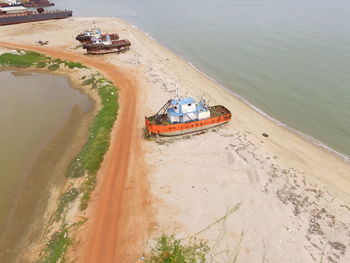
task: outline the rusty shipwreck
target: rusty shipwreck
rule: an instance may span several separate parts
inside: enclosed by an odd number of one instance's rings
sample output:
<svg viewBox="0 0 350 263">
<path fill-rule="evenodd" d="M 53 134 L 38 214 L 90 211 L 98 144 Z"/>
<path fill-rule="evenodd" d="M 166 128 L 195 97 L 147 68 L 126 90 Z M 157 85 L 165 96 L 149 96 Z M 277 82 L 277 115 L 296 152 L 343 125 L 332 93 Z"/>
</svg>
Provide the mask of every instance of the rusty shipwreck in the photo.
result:
<svg viewBox="0 0 350 263">
<path fill-rule="evenodd" d="M 92 43 L 90 44 L 84 44 L 82 49 L 86 49 L 88 54 L 101 54 L 116 53 L 120 53 L 125 51 L 128 50 L 131 45 L 131 43 L 127 40 L 111 40 L 111 38 L 109 34 L 107 34 L 105 39 L 101 38 L 92 38 Z"/>
<path fill-rule="evenodd" d="M 102 41 L 106 41 L 107 40 L 107 36 L 109 35 L 111 41 L 120 39 L 119 38 L 119 35 L 116 33 L 110 34 L 103 34 L 99 28 L 95 28 L 95 29 L 86 30 L 82 33 L 81 33 L 76 36 L 76 40 L 80 42 L 82 44 L 92 44 L 94 38 L 96 39 L 101 38 Z"/>
<path fill-rule="evenodd" d="M 231 113 L 228 109 L 221 105 L 213 106 L 208 106 L 203 99 L 198 104 L 193 98 L 178 98 L 169 100 L 155 115 L 149 117 L 145 117 L 145 122 L 148 133 L 151 135 L 172 136 L 201 131 L 227 123 L 231 120 Z"/>
</svg>

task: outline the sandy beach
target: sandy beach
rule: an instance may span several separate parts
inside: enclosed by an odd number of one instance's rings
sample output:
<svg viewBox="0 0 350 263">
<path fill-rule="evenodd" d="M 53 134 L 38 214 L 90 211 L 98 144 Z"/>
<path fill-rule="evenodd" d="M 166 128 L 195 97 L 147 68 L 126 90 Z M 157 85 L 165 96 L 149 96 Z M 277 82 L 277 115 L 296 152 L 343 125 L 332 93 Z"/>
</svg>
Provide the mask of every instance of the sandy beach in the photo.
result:
<svg viewBox="0 0 350 263">
<path fill-rule="evenodd" d="M 52 56 L 80 62 L 99 71 L 120 88 L 120 112 L 112 134 L 112 142 L 98 175 L 98 185 L 87 213 L 90 220 L 75 233 L 76 243 L 67 253 L 71 262 L 132 262 L 136 262 L 149 247 L 149 241 L 163 232 L 174 234 L 181 238 L 197 237 L 208 241 L 211 250 L 207 262 L 350 262 L 350 165 L 338 156 L 316 145 L 265 117 L 173 53 L 150 38 L 143 32 L 119 19 L 89 18 L 73 18 L 71 19 L 14 25 L 0 28 L 2 47 L 33 49 Z M 180 137 L 144 140 L 144 116 L 155 114 L 167 100 L 175 96 L 177 87 L 181 96 L 190 96 L 198 100 L 203 96 L 211 105 L 222 104 L 232 112 L 232 122 L 201 134 L 193 134 Z M 98 56 L 86 56 L 75 39 L 76 35 L 85 29 L 93 27 L 94 23 L 105 32 L 118 33 L 122 39 L 129 39 L 133 45 L 127 53 Z M 49 45 L 41 47 L 35 44 L 37 40 L 49 41 Z"/>
</svg>

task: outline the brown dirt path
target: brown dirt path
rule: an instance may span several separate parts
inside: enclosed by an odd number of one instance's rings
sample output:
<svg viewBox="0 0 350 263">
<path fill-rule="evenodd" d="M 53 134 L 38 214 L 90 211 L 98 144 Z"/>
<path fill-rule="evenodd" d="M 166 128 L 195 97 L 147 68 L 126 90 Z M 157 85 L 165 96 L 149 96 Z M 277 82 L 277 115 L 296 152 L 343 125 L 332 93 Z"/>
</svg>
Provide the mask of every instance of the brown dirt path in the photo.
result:
<svg viewBox="0 0 350 263">
<path fill-rule="evenodd" d="M 133 73 L 124 71 L 98 57 L 85 56 L 63 50 L 28 45 L 0 42 L 0 46 L 13 49 L 28 49 L 43 53 L 53 57 L 81 63 L 97 70 L 103 74 L 115 84 L 120 89 L 119 96 L 120 109 L 117 121 L 112 133 L 111 146 L 105 157 L 98 175 L 98 183 L 92 203 L 88 209 L 89 219 L 86 229 L 80 236 L 80 241 L 73 256 L 75 262 L 93 263 L 100 262 L 113 263 L 135 262 L 142 252 L 143 241 L 147 233 L 147 228 L 150 224 L 151 218 L 149 188 L 144 161 L 142 155 L 141 139 L 137 132 L 136 123 L 138 95 L 137 83 L 133 77 Z"/>
</svg>

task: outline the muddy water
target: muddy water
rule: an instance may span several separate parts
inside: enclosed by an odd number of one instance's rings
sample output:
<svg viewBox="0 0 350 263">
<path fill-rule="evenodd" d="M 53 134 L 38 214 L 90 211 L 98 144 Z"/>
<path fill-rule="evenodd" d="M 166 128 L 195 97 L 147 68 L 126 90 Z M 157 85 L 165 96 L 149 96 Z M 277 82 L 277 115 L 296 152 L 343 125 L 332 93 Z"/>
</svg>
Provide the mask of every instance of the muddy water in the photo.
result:
<svg viewBox="0 0 350 263">
<path fill-rule="evenodd" d="M 0 71 L 0 218 L 0 262 L 12 262 L 17 252 L 19 244 L 23 244 L 25 237 L 33 224 L 33 220 L 44 213 L 50 194 L 50 187 L 65 180 L 63 174 L 70 157 L 78 151 L 79 145 L 84 142 L 76 142 L 78 132 L 84 124 L 85 120 L 93 108 L 93 104 L 88 96 L 70 87 L 69 82 L 65 77 L 25 71 Z M 35 231 L 30 231 L 32 239 Z M 71 148 L 76 148 L 74 153 Z"/>
</svg>

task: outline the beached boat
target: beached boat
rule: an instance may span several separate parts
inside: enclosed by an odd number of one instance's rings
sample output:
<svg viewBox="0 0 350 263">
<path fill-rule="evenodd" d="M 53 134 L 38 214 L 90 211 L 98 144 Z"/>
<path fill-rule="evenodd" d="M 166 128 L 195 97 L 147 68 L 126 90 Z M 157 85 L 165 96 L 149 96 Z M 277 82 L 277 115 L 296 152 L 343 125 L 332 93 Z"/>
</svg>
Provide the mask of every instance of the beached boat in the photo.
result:
<svg viewBox="0 0 350 263">
<path fill-rule="evenodd" d="M 3 7 L 13 7 L 22 6 L 24 5 L 20 2 L 16 0 L 6 0 L 8 1 L 4 1 L 0 3 L 0 8 Z"/>
<path fill-rule="evenodd" d="M 52 10 L 46 11 L 39 7 L 37 11 L 23 11 L 15 13 L 9 13 L 8 11 L 4 11 L 2 8 L 0 11 L 0 26 L 14 24 L 31 22 L 48 20 L 55 19 L 62 19 L 67 18 L 72 16 L 72 11 L 64 10 Z"/>
<path fill-rule="evenodd" d="M 117 33 L 109 34 L 103 34 L 100 29 L 96 28 L 97 29 L 86 30 L 82 33 L 76 36 L 76 40 L 83 44 L 89 44 L 93 43 L 93 38 L 100 38 L 104 41 L 108 40 L 107 39 L 107 35 L 109 35 L 111 40 L 117 40 L 119 39 L 119 35 Z"/>
<path fill-rule="evenodd" d="M 101 54 L 116 53 L 120 53 L 125 51 L 128 50 L 131 45 L 131 43 L 127 40 L 111 40 L 111 38 L 107 33 L 106 38 L 107 39 L 97 38 L 92 37 L 92 43 L 90 44 L 83 44 L 83 49 L 86 49 L 88 54 Z"/>
<path fill-rule="evenodd" d="M 192 98 L 179 98 L 170 100 L 154 115 L 149 117 L 145 117 L 145 123 L 149 134 L 151 135 L 172 136 L 195 132 L 211 128 L 221 125 L 230 121 L 231 117 L 231 113 L 228 109 L 221 105 L 211 106 L 206 105 L 205 101 L 203 100 L 198 103 Z"/>
</svg>

